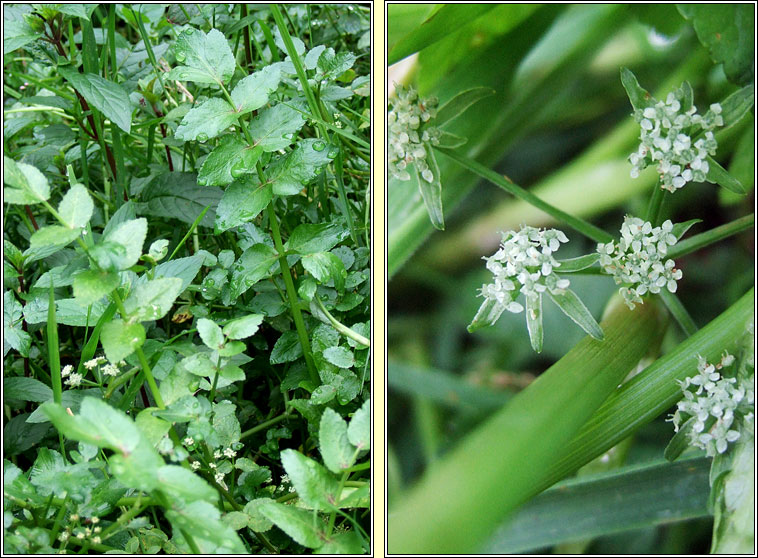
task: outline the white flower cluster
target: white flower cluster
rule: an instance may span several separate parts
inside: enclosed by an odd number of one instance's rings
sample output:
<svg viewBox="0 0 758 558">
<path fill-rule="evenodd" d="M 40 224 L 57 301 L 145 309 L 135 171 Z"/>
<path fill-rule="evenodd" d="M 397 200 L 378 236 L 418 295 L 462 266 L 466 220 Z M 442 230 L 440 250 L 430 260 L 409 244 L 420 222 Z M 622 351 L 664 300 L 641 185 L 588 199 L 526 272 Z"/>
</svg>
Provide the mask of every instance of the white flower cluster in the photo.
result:
<svg viewBox="0 0 758 558">
<path fill-rule="evenodd" d="M 734 419 L 741 415 L 747 423 L 753 421 L 754 392 L 752 382 L 741 382 L 733 377 L 724 377 L 718 371 L 734 363 L 735 358 L 726 352 L 719 364 L 710 364 L 702 357 L 698 356 L 698 374 L 679 382 L 684 394 L 684 399 L 677 404 L 677 410 L 671 419 L 677 432 L 684 421 L 682 414 L 695 419 L 690 435 L 690 445 L 706 450 L 708 456 L 725 453 L 729 444 L 740 438 L 740 432 Z M 689 390 L 690 387 L 697 387 L 694 392 Z"/>
<path fill-rule="evenodd" d="M 675 263 L 672 259 L 664 260 L 670 246 L 676 244 L 678 238 L 672 233 L 673 225 L 669 219 L 659 227 L 653 227 L 650 223 L 638 218 L 626 216 L 621 229 L 621 238 L 617 243 L 611 242 L 598 244 L 597 250 L 600 255 L 600 264 L 606 272 L 612 275 L 616 283 L 623 286 L 620 292 L 629 308 L 633 309 L 636 303 L 642 303 L 641 296 L 649 292 L 657 295 L 665 286 L 672 294 L 677 288 L 676 281 L 682 278 L 682 271 L 675 268 Z"/>
<path fill-rule="evenodd" d="M 658 172 L 661 177 L 661 187 L 673 193 L 690 181 L 701 182 L 705 180 L 710 167 L 705 157 L 716 154 L 717 143 L 711 130 L 724 125 L 721 105 L 717 103 L 711 104 L 709 110 L 702 116 L 697 114 L 694 104 L 684 111 L 682 104 L 684 93 L 681 89 L 669 94 L 665 102 L 660 101 L 649 107 L 635 110 L 634 117 L 641 127 L 640 144 L 637 151 L 628 157 L 633 167 L 630 174 L 634 178 L 638 177 L 641 170 L 652 164 L 657 163 Z M 692 137 L 705 130 L 704 136 L 692 143 Z"/>
<path fill-rule="evenodd" d="M 481 295 L 496 304 L 495 316 L 499 316 L 504 309 L 514 313 L 520 313 L 524 306 L 514 301 L 520 293 L 532 298 L 539 297 L 546 291 L 556 294 L 563 294 L 569 285 L 569 280 L 560 278 L 553 270 L 561 265 L 552 255 L 562 244 L 569 241 L 562 231 L 554 229 L 541 230 L 530 226 L 522 226 L 521 230 L 504 233 L 499 249 L 492 257 L 484 258 L 487 262 L 486 267 L 494 274 L 494 282 L 482 286 Z"/>
<path fill-rule="evenodd" d="M 439 145 L 440 130 L 431 125 L 436 115 L 438 102 L 436 98 L 420 99 L 415 89 L 396 85 L 396 98 L 390 100 L 390 105 L 388 115 L 389 149 L 388 161 L 390 174 L 397 179 L 405 181 L 410 180 L 411 176 L 407 169 L 408 165 L 415 164 L 417 172 L 422 179 L 428 182 L 432 182 L 434 178 L 433 173 L 426 161 L 427 154 L 425 144 Z"/>
</svg>

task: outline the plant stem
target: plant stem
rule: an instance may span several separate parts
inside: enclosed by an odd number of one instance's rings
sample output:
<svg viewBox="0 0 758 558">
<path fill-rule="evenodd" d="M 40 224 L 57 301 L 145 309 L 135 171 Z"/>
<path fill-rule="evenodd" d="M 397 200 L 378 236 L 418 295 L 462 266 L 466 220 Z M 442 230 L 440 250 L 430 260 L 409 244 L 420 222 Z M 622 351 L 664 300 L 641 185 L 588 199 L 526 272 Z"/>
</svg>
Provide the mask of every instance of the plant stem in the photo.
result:
<svg viewBox="0 0 758 558">
<path fill-rule="evenodd" d="M 331 324 L 337 331 L 359 343 L 367 347 L 370 347 L 370 340 L 359 334 L 335 319 L 327 310 L 317 295 L 314 295 L 314 299 L 322 313 L 324 314 Z"/>
<path fill-rule="evenodd" d="M 667 255 L 670 258 L 675 259 L 698 250 L 709 245 L 727 238 L 733 235 L 737 234 L 754 226 L 754 214 L 750 214 L 725 224 L 683 240 L 679 242 L 670 249 Z"/>
<path fill-rule="evenodd" d="M 594 225 L 580 218 L 571 215 L 545 202 L 533 194 L 475 161 L 465 157 L 454 151 L 446 148 L 434 147 L 437 151 L 446 155 L 464 167 L 508 192 L 559 220 L 590 239 L 599 243 L 606 243 L 614 239 L 611 235 Z"/>
<path fill-rule="evenodd" d="M 244 439 L 275 424 L 276 424 L 288 418 L 290 414 L 289 409 L 282 414 L 269 420 L 265 421 L 254 427 L 244 432 L 240 436 L 240 440 Z"/>
<path fill-rule="evenodd" d="M 666 306 L 682 329 L 688 337 L 692 335 L 698 331 L 698 327 L 679 299 L 674 293 L 670 293 L 668 290 L 662 289 L 660 293 L 660 296 Z"/>
<path fill-rule="evenodd" d="M 648 207 L 646 220 L 650 222 L 655 228 L 658 224 L 660 217 L 665 191 L 661 188 L 660 181 L 656 181 L 653 190 Z"/>
</svg>

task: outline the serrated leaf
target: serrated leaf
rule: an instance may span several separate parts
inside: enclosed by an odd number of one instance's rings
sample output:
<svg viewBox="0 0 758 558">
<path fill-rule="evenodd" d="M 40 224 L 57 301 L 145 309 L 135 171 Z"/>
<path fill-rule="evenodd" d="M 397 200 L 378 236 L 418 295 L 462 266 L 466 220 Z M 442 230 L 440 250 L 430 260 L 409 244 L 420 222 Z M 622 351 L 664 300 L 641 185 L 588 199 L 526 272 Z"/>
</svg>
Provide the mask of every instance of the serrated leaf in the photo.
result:
<svg viewBox="0 0 758 558">
<path fill-rule="evenodd" d="M 128 94 L 124 88 L 95 74 L 89 73 L 81 74 L 71 69 L 59 66 L 58 71 L 82 96 L 90 105 L 95 107 L 107 118 L 128 134 L 131 128 L 131 104 Z"/>
<path fill-rule="evenodd" d="M 278 258 L 278 255 L 274 249 L 267 245 L 258 243 L 247 249 L 231 268 L 232 273 L 230 282 L 231 298 L 236 298 L 246 291 L 256 283 L 269 275 L 269 271 Z"/>
<path fill-rule="evenodd" d="M 281 504 L 272 500 L 261 500 L 258 508 L 260 513 L 283 531 L 298 543 L 309 548 L 318 548 L 322 546 L 326 537 L 325 533 L 318 529 L 319 523 L 314 523 L 312 512 L 305 510 Z"/>
<path fill-rule="evenodd" d="M 332 364 L 340 368 L 347 369 L 354 367 L 355 362 L 353 352 L 346 348 L 339 346 L 334 346 L 328 348 L 323 351 L 323 355 L 326 360 Z"/>
<path fill-rule="evenodd" d="M 204 344 L 209 348 L 213 350 L 218 350 L 224 343 L 224 336 L 220 327 L 214 321 L 204 318 L 200 318 L 197 323 L 197 330 L 200 337 Z"/>
<path fill-rule="evenodd" d="M 360 408 L 353 416 L 348 427 L 348 438 L 351 444 L 360 450 L 368 450 L 371 446 L 371 418 L 370 399 L 367 399 Z"/>
<path fill-rule="evenodd" d="M 237 115 L 241 115 L 246 114 L 261 107 L 267 103 L 269 99 L 269 95 L 278 88 L 281 78 L 280 68 L 273 66 L 266 66 L 261 70 L 253 73 L 240 80 L 232 91 L 230 95 L 234 103 Z"/>
<path fill-rule="evenodd" d="M 4 202 L 11 204 L 35 204 L 50 199 L 50 188 L 46 177 L 34 166 L 24 163 L 17 163 L 5 155 L 3 168 L 4 184 L 8 187 L 4 188 Z"/>
<path fill-rule="evenodd" d="M 264 317 L 262 314 L 252 314 L 229 321 L 223 328 L 223 334 L 229 338 L 235 340 L 248 338 L 257 332 Z"/>
<path fill-rule="evenodd" d="M 136 348 L 141 346 L 145 340 L 145 331 L 143 326 L 139 323 L 134 323 L 130 324 L 121 319 L 116 319 L 103 325 L 101 332 L 100 339 L 107 358 L 112 363 L 118 362 L 124 359 L 133 353 Z"/>
<path fill-rule="evenodd" d="M 322 415 L 319 428 L 319 448 L 325 465 L 333 472 L 339 474 L 353 465 L 356 452 L 348 437 L 348 426 L 344 419 L 334 410 L 327 406 Z"/>
<path fill-rule="evenodd" d="M 24 251 L 23 255 L 26 263 L 37 261 L 57 252 L 80 236 L 81 229 L 72 229 L 59 225 L 50 225 L 41 228 L 33 233 L 30 239 L 30 244 L 28 249 Z"/>
<path fill-rule="evenodd" d="M 203 264 L 204 257 L 201 253 L 197 253 L 192 256 L 171 260 L 158 265 L 154 271 L 153 278 L 168 277 L 175 277 L 183 281 L 179 292 L 183 292 L 191 283 L 196 276 Z"/>
<path fill-rule="evenodd" d="M 747 192 L 742 183 L 727 172 L 724 168 L 709 155 L 706 158 L 709 168 L 706 178 L 708 181 L 719 185 L 728 190 L 741 195 L 745 195 Z"/>
<path fill-rule="evenodd" d="M 196 543 L 204 554 L 244 554 L 248 552 L 244 545 L 235 531 L 220 520 L 220 513 L 214 505 L 203 500 L 199 500 L 190 503 L 185 506 L 174 506 L 165 512 L 174 529 L 175 537 L 180 537 L 182 531 L 191 533 Z"/>
<path fill-rule="evenodd" d="M 200 226 L 213 227 L 217 206 L 224 192 L 219 188 L 198 186 L 196 174 L 187 172 L 170 172 L 166 171 L 157 176 L 146 185 L 140 196 L 142 203 L 137 204 L 140 213 L 160 217 L 174 218 L 189 224 L 193 223 L 206 208 L 210 206 L 200 222 Z"/>
<path fill-rule="evenodd" d="M 255 142 L 255 146 L 259 146 L 266 152 L 271 152 L 286 148 L 292 144 L 295 136 L 305 123 L 305 118 L 301 112 L 281 103 L 270 108 L 262 109 L 257 117 L 250 123 L 249 131 Z"/>
<path fill-rule="evenodd" d="M 137 284 L 124 302 L 124 307 L 127 315 L 123 317 L 138 321 L 158 320 L 165 316 L 170 310 L 177 297 L 181 294 L 182 282 L 180 278 L 158 278 L 150 280 L 145 283 Z"/>
<path fill-rule="evenodd" d="M 564 294 L 559 294 L 549 293 L 550 297 L 561 310 L 587 333 L 597 340 L 603 340 L 604 336 L 603 331 L 587 308 L 579 298 L 572 290 L 568 289 Z M 527 312 L 529 311 L 527 303 Z"/>
<path fill-rule="evenodd" d="M 427 181 L 414 167 L 415 172 L 411 173 L 415 178 L 419 187 L 427 212 L 434 227 L 439 230 L 445 230 L 442 202 L 442 188 L 440 178 L 440 170 L 436 160 L 435 152 L 429 144 L 425 143 L 424 147 L 426 154 L 426 159 L 431 175 L 431 181 Z"/>
<path fill-rule="evenodd" d="M 28 357 L 31 344 L 31 338 L 28 332 L 24 331 L 21 326 L 22 319 L 24 317 L 21 304 L 17 301 L 11 290 L 8 290 L 3 293 L 3 322 L 4 354 L 5 356 L 11 347 L 16 350 L 24 357 Z"/>
<path fill-rule="evenodd" d="M 320 174 L 323 169 L 331 160 L 330 155 L 334 153 L 336 148 L 327 144 L 324 140 L 311 138 L 299 141 L 295 148 L 286 157 L 282 158 L 266 169 L 267 182 L 272 184 L 274 194 L 283 196 L 295 195 Z"/>
<path fill-rule="evenodd" d="M 302 356 L 303 350 L 296 332 L 292 330 L 288 330 L 283 333 L 276 342 L 270 354 L 270 364 L 278 364 L 295 361 Z"/>
<path fill-rule="evenodd" d="M 357 58 L 352 52 L 345 52 L 335 53 L 334 49 L 330 47 L 322 52 L 318 58 L 317 67 L 318 71 L 326 78 L 335 79 L 353 66 Z"/>
<path fill-rule="evenodd" d="M 73 277 L 73 289 L 74 297 L 82 306 L 88 306 L 99 300 L 110 293 L 120 285 L 120 275 L 116 272 L 100 271 L 93 269 L 80 272 Z"/>
<path fill-rule="evenodd" d="M 439 108 L 436 117 L 434 121 L 436 126 L 442 126 L 459 116 L 464 112 L 472 105 L 478 101 L 489 96 L 494 95 L 495 91 L 491 88 L 487 87 L 477 87 L 459 93 Z"/>
<path fill-rule="evenodd" d="M 334 280 L 335 288 L 339 291 L 344 290 L 344 284 L 347 273 L 341 260 L 334 254 L 330 252 L 318 252 L 303 256 L 301 260 L 304 269 L 309 272 L 312 276 L 322 284 L 326 284 L 330 278 Z"/>
<path fill-rule="evenodd" d="M 85 227 L 89 222 L 94 209 L 94 204 L 86 188 L 81 184 L 74 184 L 65 195 L 59 205 L 58 212 L 61 217 L 70 229 Z"/>
<path fill-rule="evenodd" d="M 229 81 L 234 73 L 235 67 L 234 57 L 224 35 L 216 29 L 211 29 L 207 35 L 202 31 L 191 27 L 184 30 L 177 38 L 172 50 L 178 62 L 185 65 L 173 68 L 168 75 L 168 79 L 183 81 L 193 81 L 197 83 L 214 83 L 221 84 Z"/>
<path fill-rule="evenodd" d="M 175 137 L 180 140 L 187 141 L 195 140 L 206 141 L 215 137 L 237 121 L 237 114 L 232 107 L 226 100 L 214 97 L 191 109 L 183 118 L 175 133 Z"/>
<path fill-rule="evenodd" d="M 284 247 L 288 251 L 292 251 L 302 254 L 306 254 L 329 251 L 337 244 L 349 236 L 349 232 L 341 225 L 333 223 L 307 224 L 299 224 L 292 232 Z"/>
<path fill-rule="evenodd" d="M 256 163 L 264 150 L 260 147 L 251 147 L 245 142 L 233 135 L 223 136 L 217 147 L 208 155 L 200 169 L 197 180 L 198 184 L 205 186 L 224 185 L 233 182 L 239 173 L 254 172 Z"/>
<path fill-rule="evenodd" d="M 257 217 L 263 209 L 267 207 L 273 197 L 272 187 L 270 183 L 262 184 L 256 175 L 247 175 L 232 183 L 224 193 L 217 209 L 215 226 L 218 231 L 224 231 L 251 221 Z"/>
<path fill-rule="evenodd" d="M 4 19 L 3 24 L 3 53 L 7 55 L 20 48 L 36 40 L 40 35 L 32 29 L 25 19 L 20 17 L 12 19 Z"/>
<path fill-rule="evenodd" d="M 50 387 L 40 381 L 33 378 L 23 377 L 5 377 L 3 380 L 3 396 L 9 400 L 28 401 L 41 403 L 53 399 L 53 393 Z"/>
<path fill-rule="evenodd" d="M 140 218 L 122 222 L 104 237 L 104 242 L 119 245 L 123 247 L 123 254 L 119 254 L 115 261 L 116 269 L 120 270 L 124 270 L 136 264 L 141 254 L 147 232 L 147 220 L 144 218 Z"/>
<path fill-rule="evenodd" d="M 281 458 L 282 464 L 293 486 L 304 503 L 315 509 L 323 511 L 331 510 L 335 504 L 340 489 L 338 480 L 317 462 L 292 449 L 288 449 L 281 452 Z"/>
</svg>

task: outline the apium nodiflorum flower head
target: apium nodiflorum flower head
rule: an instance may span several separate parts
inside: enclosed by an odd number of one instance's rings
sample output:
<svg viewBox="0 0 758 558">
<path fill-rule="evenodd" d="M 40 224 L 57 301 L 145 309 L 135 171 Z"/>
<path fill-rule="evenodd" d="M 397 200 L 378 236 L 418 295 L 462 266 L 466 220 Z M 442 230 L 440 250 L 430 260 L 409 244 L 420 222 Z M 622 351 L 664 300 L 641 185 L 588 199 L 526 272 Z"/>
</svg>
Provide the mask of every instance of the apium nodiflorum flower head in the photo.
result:
<svg viewBox="0 0 758 558">
<path fill-rule="evenodd" d="M 514 313 L 520 313 L 525 308 L 515 300 L 521 294 L 528 298 L 537 299 L 547 291 L 554 294 L 564 294 L 569 285 L 569 280 L 558 276 L 553 270 L 561 265 L 552 255 L 559 249 L 561 243 L 567 243 L 568 239 L 562 231 L 554 229 L 540 230 L 530 226 L 522 226 L 521 230 L 504 233 L 499 249 L 492 257 L 485 257 L 487 269 L 493 273 L 495 282 L 483 285 L 481 295 L 486 299 L 482 307 L 488 309 L 487 315 L 481 319 L 493 325 L 505 310 Z"/>
<path fill-rule="evenodd" d="M 441 132 L 433 123 L 437 113 L 438 100 L 433 97 L 421 99 L 415 89 L 395 84 L 396 97 L 389 100 L 388 126 L 389 138 L 389 171 L 392 176 L 400 180 L 406 181 L 412 179 L 407 167 L 414 164 L 420 178 L 430 183 L 434 180 L 433 173 L 426 161 L 428 145 L 438 145 Z"/>
<path fill-rule="evenodd" d="M 705 157 L 716 155 L 717 143 L 711 130 L 724 125 L 721 105 L 717 103 L 711 104 L 705 115 L 699 115 L 695 106 L 691 104 L 691 94 L 689 101 L 683 87 L 667 95 L 666 102 L 658 101 L 643 109 L 635 109 L 633 116 L 641 127 L 640 144 L 637 151 L 628 157 L 633 167 L 630 173 L 633 179 L 639 176 L 640 171 L 650 165 L 656 164 L 662 188 L 673 193 L 690 181 L 703 182 L 709 170 L 709 165 Z M 703 136 L 693 141 L 701 132 L 705 132 Z"/>
<path fill-rule="evenodd" d="M 736 358 L 726 352 L 719 364 L 709 364 L 702 356 L 698 356 L 698 373 L 679 382 L 685 398 L 678 402 L 676 411 L 671 419 L 677 432 L 682 424 L 692 417 L 693 423 L 688 435 L 691 445 L 705 450 L 708 456 L 725 453 L 729 444 L 739 439 L 741 426 L 752 427 L 754 402 L 754 393 L 752 377 L 746 382 L 734 377 L 726 377 L 722 372 L 734 363 Z"/>
<path fill-rule="evenodd" d="M 672 293 L 677 291 L 677 282 L 682 276 L 682 271 L 675 268 L 675 262 L 671 259 L 665 260 L 669 247 L 676 244 L 677 239 L 673 232 L 673 224 L 669 219 L 659 227 L 653 227 L 651 223 L 627 215 L 621 228 L 621 236 L 618 242 L 599 243 L 596 250 L 600 255 L 599 262 L 604 271 L 612 275 L 616 283 L 622 286 L 620 293 L 631 310 L 635 308 L 635 303 L 642 303 L 641 296 L 650 293 L 657 294 L 665 287 Z"/>
</svg>

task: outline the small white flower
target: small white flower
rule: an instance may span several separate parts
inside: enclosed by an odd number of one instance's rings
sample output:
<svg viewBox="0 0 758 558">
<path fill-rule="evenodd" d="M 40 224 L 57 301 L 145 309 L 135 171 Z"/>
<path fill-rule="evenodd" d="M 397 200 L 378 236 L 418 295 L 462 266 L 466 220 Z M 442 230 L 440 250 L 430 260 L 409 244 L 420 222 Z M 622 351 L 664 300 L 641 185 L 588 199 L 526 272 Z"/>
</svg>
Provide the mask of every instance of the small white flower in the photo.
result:
<svg viewBox="0 0 758 558">
<path fill-rule="evenodd" d="M 58 537 L 58 540 L 61 542 L 66 542 L 68 539 L 70 535 L 68 531 L 62 531 Z"/>
<path fill-rule="evenodd" d="M 400 180 L 406 181 L 412 178 L 406 166 L 413 164 L 422 179 L 431 183 L 434 179 L 432 170 L 427 166 L 425 144 L 438 145 L 441 131 L 432 125 L 437 113 L 437 102 L 435 98 L 420 99 L 415 89 L 396 85 L 396 96 L 390 100 L 388 112 L 388 128 L 389 144 L 388 161 L 389 171 L 392 176 Z"/>
<path fill-rule="evenodd" d="M 235 451 L 231 448 L 227 448 L 224 450 L 224 454 L 227 458 L 231 458 L 230 459 L 235 457 L 237 452 Z"/>
<path fill-rule="evenodd" d="M 96 524 L 99 523 L 99 517 L 95 516 L 92 516 L 90 520 L 92 524 Z"/>
<path fill-rule="evenodd" d="M 200 469 L 201 465 L 202 464 L 198 461 L 194 461 L 191 463 L 191 467 L 193 470 L 197 470 Z"/>
<path fill-rule="evenodd" d="M 213 454 L 214 459 L 219 459 L 222 457 L 222 453 L 220 450 L 216 449 Z"/>
<path fill-rule="evenodd" d="M 82 540 L 84 539 L 86 535 L 85 534 L 83 531 L 81 531 L 76 534 L 76 538 Z"/>
<path fill-rule="evenodd" d="M 114 376 L 114 377 L 118 375 L 120 371 L 118 367 L 113 364 L 109 363 L 104 366 L 103 366 L 101 370 L 104 375 L 110 376 Z"/>
<path fill-rule="evenodd" d="M 71 365 L 65 365 L 61 370 L 61 377 L 64 378 L 70 375 L 73 370 L 73 366 Z"/>
<path fill-rule="evenodd" d="M 70 521 L 74 522 L 79 520 L 79 515 L 77 514 L 71 514 L 69 518 L 70 520 Z"/>
<path fill-rule="evenodd" d="M 217 467 L 215 463 L 209 463 L 209 467 L 213 469 L 217 469 L 215 468 Z"/>
<path fill-rule="evenodd" d="M 95 544 L 100 544 L 101 542 L 101 538 L 98 536 L 96 536 L 92 538 L 92 542 Z"/>
<path fill-rule="evenodd" d="M 81 374 L 77 373 L 72 373 L 68 378 L 65 383 L 71 387 L 78 387 L 82 381 L 83 377 Z"/>
<path fill-rule="evenodd" d="M 183 442 L 185 446 L 190 446 L 194 445 L 194 439 L 191 437 L 185 437 L 185 440 L 184 438 Z"/>
<path fill-rule="evenodd" d="M 89 370 L 92 370 L 102 362 L 106 360 L 102 357 L 96 357 L 84 363 L 83 366 Z"/>
</svg>

